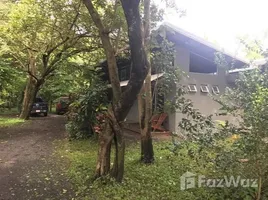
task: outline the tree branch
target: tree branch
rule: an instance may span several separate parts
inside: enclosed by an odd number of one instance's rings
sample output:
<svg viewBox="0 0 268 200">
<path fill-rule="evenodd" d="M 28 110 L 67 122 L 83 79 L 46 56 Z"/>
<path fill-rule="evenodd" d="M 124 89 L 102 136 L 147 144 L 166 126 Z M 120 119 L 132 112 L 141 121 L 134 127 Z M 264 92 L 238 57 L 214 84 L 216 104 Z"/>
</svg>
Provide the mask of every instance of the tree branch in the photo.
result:
<svg viewBox="0 0 268 200">
<path fill-rule="evenodd" d="M 47 68 L 43 74 L 42 77 L 45 78 L 52 72 L 55 70 L 55 65 L 59 62 L 64 60 L 70 57 L 83 52 L 91 52 L 95 50 L 99 49 L 99 47 L 91 47 L 89 48 L 90 47 L 86 48 L 76 49 L 70 52 L 63 57 L 65 58 L 62 58 L 62 56 L 68 48 L 64 49 L 58 53 L 57 53 L 55 57 L 51 63 Z"/>
<path fill-rule="evenodd" d="M 27 68 L 19 58 L 12 53 L 10 55 L 14 58 L 16 59 L 14 60 L 17 60 L 21 66 L 22 68 L 26 69 Z"/>
<path fill-rule="evenodd" d="M 117 113 L 121 113 L 118 120 L 124 120 L 126 116 L 134 102 L 133 98 L 137 98 L 132 96 L 134 94 L 138 94 L 143 84 L 146 75 L 148 70 L 146 64 L 146 57 L 143 40 L 141 16 L 140 17 L 139 6 L 140 0 L 121 0 L 121 2 L 127 22 L 128 26 L 128 30 L 129 42 L 131 54 L 132 67 L 131 76 L 127 86 L 121 98 L 121 106 L 118 108 Z"/>
<path fill-rule="evenodd" d="M 27 71 L 30 76 L 32 76 L 38 83 L 39 79 L 30 71 L 30 64 L 28 63 L 27 67 Z"/>
<path fill-rule="evenodd" d="M 102 43 L 102 45 L 106 55 L 108 66 L 109 76 L 112 88 L 113 94 L 113 107 L 117 107 L 120 100 L 121 93 L 120 80 L 119 82 L 118 70 L 115 55 L 115 53 L 110 40 L 109 35 L 107 30 L 102 23 L 101 18 L 97 11 L 93 5 L 91 0 L 83 0 L 84 3 L 86 7 L 89 12 L 94 23 L 98 29 Z"/>
</svg>

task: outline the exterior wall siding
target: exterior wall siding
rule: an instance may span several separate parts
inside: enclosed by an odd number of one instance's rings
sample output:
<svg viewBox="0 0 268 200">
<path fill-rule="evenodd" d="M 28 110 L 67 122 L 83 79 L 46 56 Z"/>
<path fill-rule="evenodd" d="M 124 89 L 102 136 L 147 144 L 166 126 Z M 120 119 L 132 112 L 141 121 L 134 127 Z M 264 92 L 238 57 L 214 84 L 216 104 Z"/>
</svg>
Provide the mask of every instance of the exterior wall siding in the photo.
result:
<svg viewBox="0 0 268 200">
<path fill-rule="evenodd" d="M 214 120 L 235 120 L 230 116 L 218 116 L 216 115 L 221 107 L 213 98 L 219 98 L 220 95 L 214 95 L 212 91 L 212 86 L 218 86 L 221 95 L 223 93 L 228 85 L 226 77 L 226 73 L 224 69 L 218 69 L 218 73 L 214 75 L 215 74 L 211 74 L 195 73 L 189 72 L 190 62 L 190 52 L 186 49 L 181 47 L 177 47 L 176 50 L 175 62 L 174 63 L 175 67 L 178 67 L 184 71 L 187 77 L 184 77 L 180 84 L 187 86 L 190 84 L 195 84 L 198 92 L 186 94 L 186 97 L 192 101 L 195 108 L 205 115 L 209 115 L 212 114 Z M 178 131 L 178 125 L 180 120 L 182 119 L 183 115 L 178 109 L 175 114 L 169 114 L 169 130 L 174 132 Z M 200 89 L 200 85 L 208 85 L 209 90 L 209 94 L 207 93 L 202 93 Z M 176 94 L 174 92 L 173 96 Z"/>
<path fill-rule="evenodd" d="M 176 48 L 176 53 L 174 61 L 174 66 L 179 68 L 184 71 L 186 75 L 180 83 L 186 86 L 190 84 L 195 84 L 197 88 L 197 92 L 187 94 L 186 97 L 190 99 L 193 103 L 194 107 L 200 110 L 204 115 L 208 115 L 213 114 L 213 120 L 229 120 L 234 122 L 234 118 L 230 116 L 217 116 L 215 115 L 219 110 L 221 106 L 212 98 L 219 98 L 220 95 L 214 95 L 212 91 L 212 86 L 218 86 L 221 95 L 223 93 L 228 85 L 229 80 L 227 78 L 225 70 L 219 68 L 217 74 L 211 74 L 195 73 L 189 72 L 190 62 L 190 52 L 185 48 L 178 46 Z M 182 119 L 183 115 L 178 109 L 175 113 L 168 113 L 168 119 L 164 126 L 169 130 L 173 132 L 178 131 L 178 125 L 180 120 Z M 125 120 L 129 123 L 138 123 L 138 104 L 136 100 Z M 209 89 L 209 94 L 200 92 L 200 85 L 208 85 Z M 169 100 L 171 100 L 175 97 L 176 90 L 175 86 L 173 92 L 165 97 Z"/>
<path fill-rule="evenodd" d="M 137 99 L 136 99 L 128 114 L 126 118 L 126 121 L 129 123 L 139 123 L 139 122 L 138 115 L 139 117 L 138 108 L 138 104 Z"/>
</svg>

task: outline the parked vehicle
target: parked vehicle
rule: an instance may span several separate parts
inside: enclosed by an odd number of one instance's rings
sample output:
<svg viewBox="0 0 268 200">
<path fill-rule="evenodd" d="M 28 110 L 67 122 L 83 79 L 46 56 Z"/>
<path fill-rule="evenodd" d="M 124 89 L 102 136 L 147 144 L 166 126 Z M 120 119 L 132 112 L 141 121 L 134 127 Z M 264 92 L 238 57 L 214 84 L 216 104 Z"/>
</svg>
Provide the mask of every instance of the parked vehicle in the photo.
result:
<svg viewBox="0 0 268 200">
<path fill-rule="evenodd" d="M 44 114 L 42 115 L 47 116 L 48 112 L 48 104 L 40 97 L 36 97 L 32 107 L 31 112 L 32 116 L 34 114 Z"/>
<path fill-rule="evenodd" d="M 69 103 L 70 103 L 69 97 L 60 97 L 56 105 L 56 113 L 59 114 L 63 114 L 67 112 L 69 107 Z"/>
</svg>

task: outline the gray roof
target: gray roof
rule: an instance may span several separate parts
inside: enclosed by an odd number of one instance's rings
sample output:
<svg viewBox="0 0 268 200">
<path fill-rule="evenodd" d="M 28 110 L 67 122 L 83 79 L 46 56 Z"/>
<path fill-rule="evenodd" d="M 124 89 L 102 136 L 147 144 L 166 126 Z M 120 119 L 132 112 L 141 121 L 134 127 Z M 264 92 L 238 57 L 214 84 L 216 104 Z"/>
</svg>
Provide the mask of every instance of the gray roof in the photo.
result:
<svg viewBox="0 0 268 200">
<path fill-rule="evenodd" d="M 229 74 L 241 72 L 252 70 L 259 68 L 265 65 L 266 63 L 267 65 L 268 59 L 268 58 L 264 58 L 260 59 L 254 60 L 250 63 L 250 67 L 246 68 L 238 69 L 229 70 L 229 72 L 228 70 Z"/>
<path fill-rule="evenodd" d="M 193 34 L 182 29 L 167 22 L 164 22 L 162 25 L 176 32 L 189 38 L 198 42 L 215 50 L 216 51 L 220 52 L 235 59 L 240 61 L 246 64 L 249 64 L 249 61 L 245 59 L 233 54 L 206 40 Z"/>
</svg>

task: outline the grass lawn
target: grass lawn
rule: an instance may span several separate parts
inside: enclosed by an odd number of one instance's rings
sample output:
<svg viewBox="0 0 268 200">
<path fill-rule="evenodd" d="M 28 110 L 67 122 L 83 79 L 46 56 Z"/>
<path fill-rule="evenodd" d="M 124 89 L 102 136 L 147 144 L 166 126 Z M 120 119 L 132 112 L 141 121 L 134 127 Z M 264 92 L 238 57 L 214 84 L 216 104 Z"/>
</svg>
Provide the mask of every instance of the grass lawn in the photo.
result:
<svg viewBox="0 0 268 200">
<path fill-rule="evenodd" d="M 0 110 L 1 115 L 14 115 L 19 114 L 18 108 L 12 108 L 10 109 L 4 109 Z"/>
<path fill-rule="evenodd" d="M 24 122 L 24 120 L 18 118 L 12 117 L 1 117 L 0 115 L 0 127 L 8 127 L 20 124 Z"/>
<path fill-rule="evenodd" d="M 154 143 L 155 159 L 155 163 L 151 165 L 144 165 L 139 162 L 140 153 L 139 144 L 135 143 L 127 146 L 125 161 L 125 174 L 123 183 L 119 184 L 115 182 L 109 177 L 100 179 L 92 182 L 92 179 L 95 168 L 97 151 L 97 141 L 67 141 L 59 146 L 58 152 L 61 156 L 66 158 L 70 161 L 70 165 L 67 170 L 67 173 L 77 189 L 77 199 L 81 199 L 85 200 L 94 199 L 106 200 L 111 199 L 142 200 L 150 199 L 183 200 L 201 200 L 205 199 L 214 200 L 236 199 L 241 196 L 241 191 L 237 188 L 214 188 L 204 187 L 181 190 L 180 185 L 180 176 L 187 171 L 208 176 L 208 177 L 215 172 L 215 163 L 191 157 L 188 150 L 184 149 L 179 150 L 178 154 L 174 154 L 170 149 L 173 144 L 166 142 L 160 142 Z M 248 192 L 242 189 L 245 194 Z"/>
</svg>

